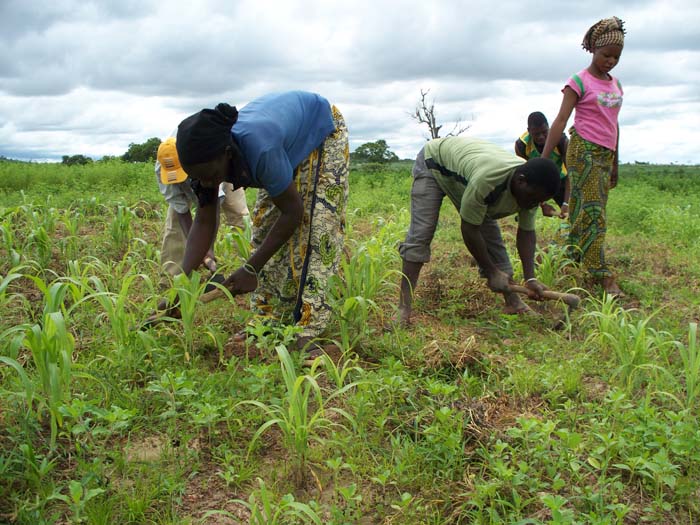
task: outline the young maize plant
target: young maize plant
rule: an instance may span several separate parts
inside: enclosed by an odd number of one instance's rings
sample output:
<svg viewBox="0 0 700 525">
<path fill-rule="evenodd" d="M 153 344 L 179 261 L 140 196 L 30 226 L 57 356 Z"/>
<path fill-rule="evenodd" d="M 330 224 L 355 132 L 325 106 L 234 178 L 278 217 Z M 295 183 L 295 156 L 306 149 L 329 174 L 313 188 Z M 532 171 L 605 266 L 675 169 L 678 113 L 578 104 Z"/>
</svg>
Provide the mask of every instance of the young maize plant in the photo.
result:
<svg viewBox="0 0 700 525">
<path fill-rule="evenodd" d="M 247 502 L 236 498 L 233 502 L 243 505 L 250 513 L 248 520 L 248 525 L 282 525 L 290 523 L 305 523 L 319 525 L 325 522 L 313 508 L 306 504 L 295 500 L 293 494 L 288 494 L 277 500 L 274 495 L 266 486 L 262 479 L 258 477 L 259 489 L 252 492 Z M 202 519 L 207 519 L 214 516 L 223 516 L 238 522 L 240 518 L 225 510 L 213 510 L 205 512 Z"/>
<path fill-rule="evenodd" d="M 197 272 L 192 272 L 191 276 L 189 277 L 182 273 L 174 277 L 174 285 L 172 290 L 176 295 L 178 299 L 181 324 L 183 328 L 185 360 L 189 362 L 193 349 L 195 332 L 195 316 L 199 304 L 198 300 L 206 287 L 206 281 L 202 282 L 201 275 Z"/>
<path fill-rule="evenodd" d="M 63 427 L 63 416 L 61 410 L 63 405 L 70 402 L 73 373 L 72 355 L 74 348 L 74 339 L 67 328 L 62 312 L 52 312 L 44 315 L 42 323 L 33 325 L 26 333 L 24 345 L 31 353 L 36 377 L 30 380 L 38 383 L 37 400 L 40 404 L 36 409 L 36 417 L 41 421 L 43 412 L 42 405 L 45 405 L 49 412 L 51 433 L 51 448 L 55 447 L 59 427 Z M 33 397 L 35 390 L 23 379 L 27 395 Z M 28 404 L 33 404 L 30 398 Z"/>
<path fill-rule="evenodd" d="M 292 478 L 298 487 L 304 477 L 312 441 L 323 442 L 321 435 L 323 431 L 335 428 L 346 428 L 341 424 L 333 421 L 326 416 L 326 405 L 328 401 L 345 392 L 347 388 L 336 391 L 324 399 L 315 375 L 297 375 L 295 364 L 287 349 L 282 345 L 277 345 L 276 350 L 279 358 L 282 376 L 285 386 L 285 392 L 279 404 L 268 405 L 256 400 L 245 400 L 239 405 L 252 405 L 264 411 L 269 419 L 259 427 L 251 440 L 249 447 L 249 453 L 257 441 L 270 427 L 277 426 L 282 433 L 285 445 L 292 460 Z M 332 408 L 327 411 L 333 412 L 352 422 L 352 417 L 341 408 Z"/>
<path fill-rule="evenodd" d="M 111 292 L 105 282 L 99 277 L 94 275 L 88 278 L 92 285 L 89 297 L 95 299 L 103 310 L 103 314 L 108 320 L 114 343 L 117 349 L 127 346 L 134 334 L 132 328 L 135 322 L 134 315 L 129 312 L 129 307 L 132 303 L 130 289 L 137 278 L 148 278 L 140 274 L 130 274 L 123 277 L 118 293 Z"/>
<path fill-rule="evenodd" d="M 378 235 L 357 246 L 351 257 L 342 259 L 340 274 L 331 276 L 328 283 L 330 297 L 333 303 L 339 326 L 339 341 L 343 350 L 350 350 L 369 334 L 370 328 L 368 320 L 373 313 L 380 314 L 381 310 L 375 300 L 395 287 L 401 274 L 396 270 L 388 269 L 393 266 L 390 259 L 396 257 L 392 239 L 381 230 Z"/>
<path fill-rule="evenodd" d="M 134 215 L 129 207 L 122 205 L 118 205 L 116 212 L 111 222 L 110 231 L 113 246 L 117 251 L 125 249 L 128 245 L 131 239 L 132 231 L 132 220 Z"/>
</svg>

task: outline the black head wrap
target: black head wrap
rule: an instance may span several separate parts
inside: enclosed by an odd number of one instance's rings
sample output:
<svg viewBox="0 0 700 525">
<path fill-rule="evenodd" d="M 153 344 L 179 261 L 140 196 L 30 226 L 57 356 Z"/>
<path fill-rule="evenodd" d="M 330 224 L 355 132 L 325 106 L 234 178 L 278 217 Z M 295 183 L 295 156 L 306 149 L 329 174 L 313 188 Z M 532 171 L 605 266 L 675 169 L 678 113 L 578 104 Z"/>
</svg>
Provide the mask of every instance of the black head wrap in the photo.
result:
<svg viewBox="0 0 700 525">
<path fill-rule="evenodd" d="M 210 161 L 224 151 L 232 142 L 231 130 L 238 117 L 237 109 L 225 103 L 220 103 L 213 109 L 204 109 L 184 119 L 178 126 L 176 145 L 179 159 L 182 165 L 192 165 Z"/>
</svg>

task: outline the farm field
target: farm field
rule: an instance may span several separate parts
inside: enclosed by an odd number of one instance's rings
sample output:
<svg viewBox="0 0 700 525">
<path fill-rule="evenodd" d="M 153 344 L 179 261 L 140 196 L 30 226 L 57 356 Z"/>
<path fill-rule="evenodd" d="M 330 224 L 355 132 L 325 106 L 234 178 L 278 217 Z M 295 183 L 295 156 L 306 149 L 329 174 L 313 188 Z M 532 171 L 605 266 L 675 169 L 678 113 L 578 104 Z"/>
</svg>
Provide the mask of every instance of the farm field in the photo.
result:
<svg viewBox="0 0 700 525">
<path fill-rule="evenodd" d="M 339 361 L 321 357 L 312 362 L 286 348 L 295 335 L 292 328 L 251 326 L 245 296 L 197 306 L 203 275 L 164 282 L 158 261 L 166 209 L 150 164 L 103 162 L 73 167 L 1 161 L 0 176 L 0 523 L 177 524 L 674 524 L 700 523 L 700 340 L 700 166 L 623 165 L 609 202 L 609 256 L 626 296 L 614 301 L 576 287 L 586 283 L 584 273 L 564 257 L 564 230 L 559 219 L 538 218 L 538 278 L 550 287 L 580 294 L 584 301 L 569 315 L 560 303 L 531 304 L 540 317 L 502 315 L 499 298 L 487 290 L 462 242 L 457 213 L 445 198 L 431 263 L 422 272 L 410 331 L 393 325 L 401 264 L 396 248 L 408 228 L 411 162 L 351 167 L 348 233 L 342 272 L 329 282 L 336 313 L 327 337 L 344 352 Z M 221 226 L 215 250 L 224 274 L 238 267 L 249 250 L 249 234 Z M 183 318 L 146 328 L 142 325 L 163 296 L 179 299 Z M 233 352 L 228 337 L 243 329 L 258 336 L 257 350 Z M 518 275 L 512 218 L 500 221 Z"/>
</svg>

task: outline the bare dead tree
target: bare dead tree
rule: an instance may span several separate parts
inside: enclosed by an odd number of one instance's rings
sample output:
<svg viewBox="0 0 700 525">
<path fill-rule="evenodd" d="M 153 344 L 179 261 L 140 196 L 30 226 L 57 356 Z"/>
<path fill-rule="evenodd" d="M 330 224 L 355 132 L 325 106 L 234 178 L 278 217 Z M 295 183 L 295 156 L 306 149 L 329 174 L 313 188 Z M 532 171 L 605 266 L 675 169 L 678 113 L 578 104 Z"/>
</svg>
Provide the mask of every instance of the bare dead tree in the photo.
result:
<svg viewBox="0 0 700 525">
<path fill-rule="evenodd" d="M 431 139 L 439 138 L 439 132 L 443 125 L 437 125 L 434 106 L 434 101 L 427 103 L 426 98 L 430 90 L 425 90 L 421 89 L 421 99 L 414 112 L 411 116 L 418 122 L 426 124 L 429 129 Z"/>
<path fill-rule="evenodd" d="M 430 138 L 435 139 L 440 137 L 439 133 L 443 126 L 437 124 L 434 100 L 429 102 L 425 99 L 429 93 L 429 89 L 425 90 L 421 89 L 421 99 L 414 112 L 410 114 L 413 119 L 420 123 L 424 123 L 428 126 L 430 133 Z M 457 136 L 465 132 L 470 128 L 469 124 L 463 124 L 460 119 L 454 124 L 453 129 L 445 136 Z"/>
</svg>

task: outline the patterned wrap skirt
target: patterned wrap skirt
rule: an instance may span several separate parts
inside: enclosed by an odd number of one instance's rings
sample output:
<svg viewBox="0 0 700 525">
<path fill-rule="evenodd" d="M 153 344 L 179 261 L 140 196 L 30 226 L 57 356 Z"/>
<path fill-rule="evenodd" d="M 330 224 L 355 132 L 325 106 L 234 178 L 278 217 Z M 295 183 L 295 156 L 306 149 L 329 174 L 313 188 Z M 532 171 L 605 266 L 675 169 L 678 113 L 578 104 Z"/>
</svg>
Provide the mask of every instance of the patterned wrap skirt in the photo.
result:
<svg viewBox="0 0 700 525">
<path fill-rule="evenodd" d="M 302 327 L 301 337 L 315 337 L 321 335 L 332 314 L 326 295 L 326 285 L 330 276 L 338 273 L 345 233 L 345 218 L 348 193 L 349 150 L 347 129 L 342 115 L 336 107 L 331 107 L 336 130 L 295 169 L 294 181 L 303 203 L 304 213 L 302 222 L 287 243 L 278 250 L 258 274 L 258 287 L 251 295 L 251 307 L 258 321 L 297 325 Z M 266 191 L 260 188 L 252 215 L 252 242 L 254 250 L 259 247 L 280 215 L 279 211 Z"/>
<path fill-rule="evenodd" d="M 571 225 L 568 242 L 571 247 L 572 258 L 582 263 L 590 274 L 597 279 L 613 276 L 605 261 L 605 238 L 607 229 L 606 212 L 611 172 L 614 160 L 614 151 L 582 139 L 573 128 L 569 131 L 571 137 L 567 152 L 566 163 L 571 184 L 570 209 L 569 221 Z"/>
</svg>

